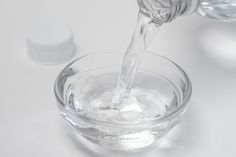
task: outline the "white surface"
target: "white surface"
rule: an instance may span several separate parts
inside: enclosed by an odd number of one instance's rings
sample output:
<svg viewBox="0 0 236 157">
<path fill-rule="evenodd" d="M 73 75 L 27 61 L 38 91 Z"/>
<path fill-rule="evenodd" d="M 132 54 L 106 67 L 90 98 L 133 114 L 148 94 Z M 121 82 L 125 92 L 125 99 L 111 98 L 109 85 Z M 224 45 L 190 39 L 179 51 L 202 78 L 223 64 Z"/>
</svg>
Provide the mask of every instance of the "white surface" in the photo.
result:
<svg viewBox="0 0 236 157">
<path fill-rule="evenodd" d="M 0 0 L 0 64 L 1 77 L 0 82 L 0 156 L 6 156 L 10 157 L 17 156 L 31 157 L 52 156 L 88 157 L 97 155 L 87 151 L 80 145 L 76 143 L 66 130 L 57 108 L 53 92 L 53 83 L 58 73 L 64 65 L 54 66 L 42 66 L 32 63 L 26 55 L 25 36 L 26 27 L 28 22 L 38 17 L 49 16 L 64 20 L 72 27 L 79 50 L 86 52 L 111 49 L 123 49 L 127 46 L 135 25 L 137 12 L 136 0 L 121 0 L 117 1 L 105 0 L 94 1 L 90 0 L 14 0 Z M 191 106 L 182 124 L 177 136 L 173 137 L 161 147 L 145 153 L 141 153 L 135 156 L 186 157 L 220 157 L 224 156 L 231 157 L 236 156 L 235 142 L 236 136 L 236 63 L 231 57 L 224 57 L 226 53 L 236 57 L 236 23 L 220 23 L 212 21 L 194 15 L 187 17 L 180 18 L 171 24 L 167 24 L 162 28 L 150 47 L 149 50 L 157 52 L 170 58 L 182 66 L 190 76 L 193 86 L 193 95 L 191 101 Z M 220 37 L 219 33 L 225 35 L 219 40 L 215 39 Z M 219 51 L 215 57 L 215 51 Z M 230 37 L 231 43 L 228 42 Z"/>
<path fill-rule="evenodd" d="M 69 27 L 66 26 L 66 24 L 55 19 L 54 18 L 42 17 L 41 18 L 37 17 L 34 21 L 30 21 L 30 24 L 27 30 L 26 36 L 27 50 L 29 57 L 34 61 L 38 63 L 47 64 L 57 64 L 64 63 L 71 59 L 73 56 L 75 52 L 75 47 L 73 38 L 73 34 Z"/>
</svg>

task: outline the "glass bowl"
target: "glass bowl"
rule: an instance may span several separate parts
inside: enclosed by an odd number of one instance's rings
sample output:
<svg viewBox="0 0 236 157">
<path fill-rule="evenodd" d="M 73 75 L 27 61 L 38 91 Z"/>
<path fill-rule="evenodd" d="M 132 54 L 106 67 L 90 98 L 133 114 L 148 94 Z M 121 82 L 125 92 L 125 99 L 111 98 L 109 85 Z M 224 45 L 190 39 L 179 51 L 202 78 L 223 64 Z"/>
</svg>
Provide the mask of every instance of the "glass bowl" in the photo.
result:
<svg viewBox="0 0 236 157">
<path fill-rule="evenodd" d="M 190 80 L 184 71 L 178 65 L 166 58 L 150 52 L 145 52 L 142 56 L 130 94 L 132 97 L 129 105 L 121 110 L 109 108 L 109 104 L 111 103 L 114 96 L 118 77 L 124 53 L 120 52 L 110 52 L 106 53 L 95 53 L 86 55 L 79 58 L 72 62 L 63 69 L 58 76 L 55 82 L 55 94 L 58 105 L 62 115 L 82 137 L 95 144 L 106 148 L 118 150 L 137 150 L 149 146 L 165 134 L 180 121 L 183 114 L 187 108 L 187 104 L 190 98 L 192 89 Z"/>
</svg>

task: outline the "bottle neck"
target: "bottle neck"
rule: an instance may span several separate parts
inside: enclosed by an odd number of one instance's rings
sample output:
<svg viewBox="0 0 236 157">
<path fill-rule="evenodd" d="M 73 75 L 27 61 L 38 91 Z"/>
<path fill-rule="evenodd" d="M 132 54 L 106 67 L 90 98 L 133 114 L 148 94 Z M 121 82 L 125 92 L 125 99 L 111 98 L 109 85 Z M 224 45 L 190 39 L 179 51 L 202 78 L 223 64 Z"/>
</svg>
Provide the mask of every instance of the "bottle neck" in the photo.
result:
<svg viewBox="0 0 236 157">
<path fill-rule="evenodd" d="M 140 9 L 140 13 L 152 19 L 153 22 L 159 25 L 170 22 L 176 18 L 177 17 L 183 15 L 188 15 L 196 11 L 197 8 L 199 3 L 199 0 L 137 0 Z"/>
</svg>

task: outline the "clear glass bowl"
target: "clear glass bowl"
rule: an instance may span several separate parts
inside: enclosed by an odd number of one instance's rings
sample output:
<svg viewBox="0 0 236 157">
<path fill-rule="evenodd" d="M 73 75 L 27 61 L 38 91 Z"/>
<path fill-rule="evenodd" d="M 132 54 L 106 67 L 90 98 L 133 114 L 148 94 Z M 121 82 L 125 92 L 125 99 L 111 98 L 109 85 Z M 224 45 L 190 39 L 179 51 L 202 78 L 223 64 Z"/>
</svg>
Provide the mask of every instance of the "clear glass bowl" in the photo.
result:
<svg viewBox="0 0 236 157">
<path fill-rule="evenodd" d="M 81 136 L 93 143 L 106 148 L 118 150 L 136 150 L 150 145 L 168 132 L 173 126 L 179 122 L 183 114 L 186 110 L 188 102 L 190 98 L 192 90 L 190 80 L 186 74 L 178 65 L 166 58 L 150 52 L 145 52 L 141 59 L 134 83 L 130 94 L 132 98 L 129 105 L 124 109 L 119 110 L 108 108 L 113 98 L 118 76 L 124 53 L 120 52 L 110 53 L 96 53 L 86 55 L 77 59 L 64 68 L 57 78 L 55 84 L 55 95 L 62 115 L 75 129 Z"/>
</svg>

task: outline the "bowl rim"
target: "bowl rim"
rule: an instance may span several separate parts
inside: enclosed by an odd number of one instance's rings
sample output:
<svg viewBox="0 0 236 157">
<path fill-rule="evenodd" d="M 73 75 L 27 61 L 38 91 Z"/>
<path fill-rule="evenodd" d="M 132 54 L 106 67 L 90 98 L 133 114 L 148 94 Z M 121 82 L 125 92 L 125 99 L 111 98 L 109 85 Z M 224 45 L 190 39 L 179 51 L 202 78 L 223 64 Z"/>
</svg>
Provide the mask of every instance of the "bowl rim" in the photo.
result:
<svg viewBox="0 0 236 157">
<path fill-rule="evenodd" d="M 171 60 L 166 57 L 165 57 L 154 52 L 146 51 L 145 52 L 165 60 L 175 66 L 184 77 L 186 81 L 187 88 L 186 94 L 183 99 L 181 106 L 169 114 L 160 118 L 154 118 L 150 120 L 146 121 L 142 121 L 141 123 L 137 123 L 126 125 L 128 124 L 110 123 L 108 122 L 95 120 L 91 118 L 86 118 L 82 116 L 78 115 L 77 116 L 82 120 L 91 124 L 98 125 L 102 125 L 108 127 L 113 127 L 130 128 L 144 126 L 148 126 L 153 125 L 160 124 L 169 120 L 173 119 L 179 115 L 184 112 L 187 107 L 192 94 L 192 85 L 190 79 L 187 74 L 178 64 Z M 61 103 L 57 105 L 62 109 L 68 112 L 69 111 L 64 108 L 61 106 L 66 106 L 66 105 L 63 99 L 60 95 L 58 89 L 58 82 L 63 72 L 76 62 L 86 57 L 94 55 L 111 54 L 118 54 L 126 52 L 122 50 L 113 50 L 109 51 L 105 50 L 107 51 L 97 51 L 89 53 L 88 53 L 77 58 L 72 61 L 63 68 L 57 76 L 54 85 L 54 94 L 56 98 L 57 102 Z"/>
</svg>

